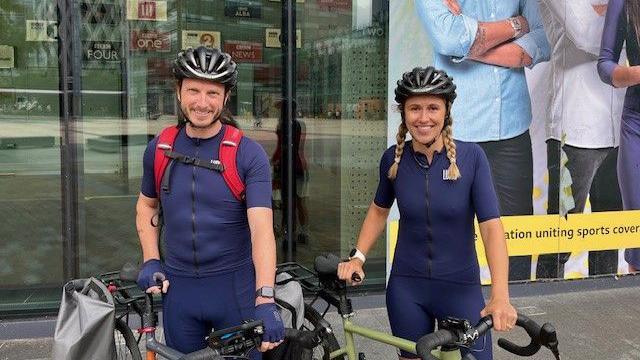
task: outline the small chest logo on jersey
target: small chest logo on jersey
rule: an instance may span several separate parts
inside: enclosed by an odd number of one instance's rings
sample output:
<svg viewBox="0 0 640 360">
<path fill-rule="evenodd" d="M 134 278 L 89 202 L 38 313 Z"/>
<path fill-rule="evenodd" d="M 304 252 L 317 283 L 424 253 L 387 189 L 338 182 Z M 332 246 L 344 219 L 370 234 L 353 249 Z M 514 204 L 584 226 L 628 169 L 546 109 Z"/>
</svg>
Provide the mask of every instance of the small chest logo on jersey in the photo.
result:
<svg viewBox="0 0 640 360">
<path fill-rule="evenodd" d="M 447 169 L 443 169 L 442 172 L 442 179 L 445 180 L 452 180 L 449 178 L 448 171 Z"/>
</svg>

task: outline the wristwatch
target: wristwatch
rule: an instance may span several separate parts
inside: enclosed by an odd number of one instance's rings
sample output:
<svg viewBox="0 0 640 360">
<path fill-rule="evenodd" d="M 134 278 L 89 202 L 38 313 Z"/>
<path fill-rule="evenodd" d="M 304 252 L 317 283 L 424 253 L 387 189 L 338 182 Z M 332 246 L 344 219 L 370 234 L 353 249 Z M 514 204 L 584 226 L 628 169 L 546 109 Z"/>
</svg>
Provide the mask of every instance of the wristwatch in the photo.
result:
<svg viewBox="0 0 640 360">
<path fill-rule="evenodd" d="M 511 17 L 507 19 L 514 30 L 514 34 L 513 38 L 519 38 L 522 34 L 522 25 L 519 18 L 517 17 Z"/>
<path fill-rule="evenodd" d="M 349 260 L 355 259 L 359 259 L 364 264 L 366 261 L 366 256 L 360 251 L 356 248 L 354 248 L 350 251 L 349 256 Z"/>
<path fill-rule="evenodd" d="M 255 295 L 256 299 L 257 297 L 270 298 L 274 298 L 275 296 L 275 291 L 273 287 L 268 286 L 264 286 L 256 290 Z"/>
</svg>

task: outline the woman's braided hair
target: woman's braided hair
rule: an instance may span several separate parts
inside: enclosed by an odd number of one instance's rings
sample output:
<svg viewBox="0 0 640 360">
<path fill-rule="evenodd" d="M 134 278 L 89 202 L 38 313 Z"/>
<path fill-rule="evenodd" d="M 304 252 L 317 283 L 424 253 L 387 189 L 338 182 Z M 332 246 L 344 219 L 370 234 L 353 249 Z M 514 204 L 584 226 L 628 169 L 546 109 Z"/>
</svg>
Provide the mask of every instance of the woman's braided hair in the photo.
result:
<svg viewBox="0 0 640 360">
<path fill-rule="evenodd" d="M 395 100 L 398 105 L 402 120 L 396 136 L 397 145 L 396 146 L 394 162 L 388 172 L 388 178 L 392 180 L 396 179 L 398 167 L 404 148 L 406 135 L 408 131 L 405 123 L 404 108 L 404 104 L 409 97 L 419 95 L 436 95 L 444 98 L 446 106 L 446 110 L 444 127 L 442 131 L 444 143 L 447 155 L 450 162 L 450 166 L 447 171 L 447 178 L 450 180 L 456 180 L 461 176 L 456 161 L 456 146 L 452 134 L 452 119 L 450 113 L 451 107 L 456 96 L 455 90 L 456 88 L 452 78 L 447 75 L 444 71 L 438 70 L 431 66 L 425 68 L 417 67 L 412 70 L 403 74 L 402 79 L 398 80 L 395 92 Z"/>
</svg>

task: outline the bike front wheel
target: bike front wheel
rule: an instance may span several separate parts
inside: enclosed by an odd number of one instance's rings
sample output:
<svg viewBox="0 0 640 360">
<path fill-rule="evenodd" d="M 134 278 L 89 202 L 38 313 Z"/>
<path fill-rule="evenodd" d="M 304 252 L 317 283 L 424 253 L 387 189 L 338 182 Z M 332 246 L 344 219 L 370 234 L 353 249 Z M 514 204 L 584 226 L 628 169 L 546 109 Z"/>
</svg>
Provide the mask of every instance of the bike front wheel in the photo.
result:
<svg viewBox="0 0 640 360">
<path fill-rule="evenodd" d="M 138 344 L 132 332 L 127 323 L 122 320 L 117 318 L 115 321 L 114 332 L 114 350 L 112 358 L 114 360 L 142 360 L 142 356 L 138 346 Z"/>
</svg>

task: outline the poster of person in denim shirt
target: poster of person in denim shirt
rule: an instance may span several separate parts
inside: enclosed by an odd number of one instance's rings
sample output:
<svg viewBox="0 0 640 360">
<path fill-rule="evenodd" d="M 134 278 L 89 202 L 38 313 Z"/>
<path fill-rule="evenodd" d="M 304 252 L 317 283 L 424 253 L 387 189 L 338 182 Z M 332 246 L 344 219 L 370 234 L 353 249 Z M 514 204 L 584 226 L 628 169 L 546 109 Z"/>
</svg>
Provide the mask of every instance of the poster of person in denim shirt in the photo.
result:
<svg viewBox="0 0 640 360">
<path fill-rule="evenodd" d="M 525 67 L 532 68 L 537 64 L 548 60 L 551 52 L 543 26 L 537 0 L 415 0 L 416 11 L 433 49 L 433 66 L 444 70 L 456 80 L 458 99 L 452 109 L 455 125 L 452 136 L 458 140 L 478 143 L 484 150 L 489 160 L 502 215 L 524 215 L 533 214 L 532 196 L 533 182 L 533 160 L 529 128 L 532 121 L 531 104 L 525 76 Z M 510 280 L 529 280 L 531 275 L 531 256 L 518 256 L 510 258 Z"/>
</svg>

